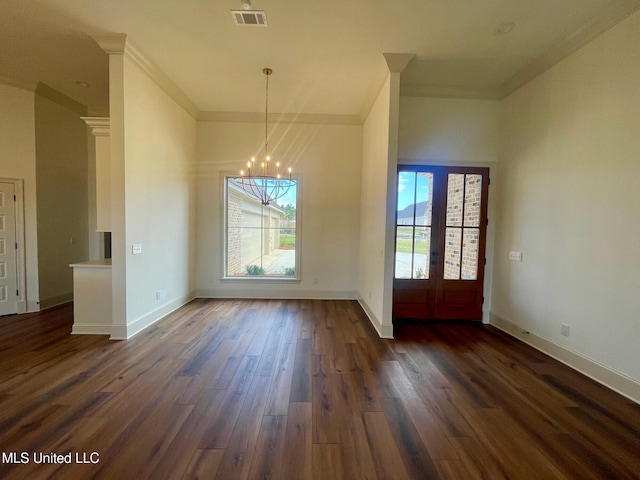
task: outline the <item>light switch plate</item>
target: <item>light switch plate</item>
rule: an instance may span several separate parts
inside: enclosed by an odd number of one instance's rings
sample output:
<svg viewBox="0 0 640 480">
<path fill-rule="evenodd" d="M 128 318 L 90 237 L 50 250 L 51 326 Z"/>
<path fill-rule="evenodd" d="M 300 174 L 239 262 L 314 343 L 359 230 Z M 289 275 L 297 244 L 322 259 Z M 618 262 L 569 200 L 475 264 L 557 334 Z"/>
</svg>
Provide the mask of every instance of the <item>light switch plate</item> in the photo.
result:
<svg viewBox="0 0 640 480">
<path fill-rule="evenodd" d="M 132 254 L 134 255 L 141 254 L 142 252 L 142 245 L 140 244 L 133 244 L 132 247 Z"/>
<path fill-rule="evenodd" d="M 522 262 L 522 252 L 510 251 L 509 254 L 509 259 L 512 261 Z"/>
</svg>

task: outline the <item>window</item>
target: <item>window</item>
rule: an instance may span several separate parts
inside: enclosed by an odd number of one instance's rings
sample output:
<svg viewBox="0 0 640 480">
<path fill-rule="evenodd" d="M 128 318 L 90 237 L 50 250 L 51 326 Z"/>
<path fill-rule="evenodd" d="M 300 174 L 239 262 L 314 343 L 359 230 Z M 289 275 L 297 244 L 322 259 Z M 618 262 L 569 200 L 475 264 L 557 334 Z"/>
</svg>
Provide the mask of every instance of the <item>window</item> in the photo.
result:
<svg viewBox="0 0 640 480">
<path fill-rule="evenodd" d="M 298 278 L 297 266 L 298 260 L 298 232 L 297 227 L 299 180 L 292 180 L 290 188 L 280 199 L 270 201 L 266 206 L 242 189 L 242 180 L 236 177 L 226 177 L 225 182 L 225 278 L 272 278 L 294 279 Z"/>
</svg>

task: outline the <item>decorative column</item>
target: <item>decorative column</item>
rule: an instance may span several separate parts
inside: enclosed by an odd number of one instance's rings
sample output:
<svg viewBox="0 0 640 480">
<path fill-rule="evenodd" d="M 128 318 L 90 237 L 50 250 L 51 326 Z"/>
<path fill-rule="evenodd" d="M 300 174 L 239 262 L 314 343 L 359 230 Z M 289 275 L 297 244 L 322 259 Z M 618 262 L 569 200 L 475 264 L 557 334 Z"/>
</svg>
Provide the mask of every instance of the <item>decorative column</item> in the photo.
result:
<svg viewBox="0 0 640 480">
<path fill-rule="evenodd" d="M 392 319 L 393 303 L 393 284 L 395 257 L 394 249 L 395 241 L 395 227 L 398 150 L 399 124 L 400 79 L 401 73 L 415 56 L 415 54 L 399 53 L 383 53 L 389 72 L 389 90 L 387 91 L 389 104 L 388 116 L 387 145 L 387 172 L 385 226 L 384 263 L 383 298 L 381 325 L 379 327 L 379 332 L 382 338 L 393 338 L 393 323 Z"/>
<path fill-rule="evenodd" d="M 103 117 L 81 117 L 90 128 L 95 138 L 96 164 L 96 222 L 97 226 L 96 231 L 101 232 L 111 232 L 111 151 L 110 128 L 110 119 Z"/>
</svg>

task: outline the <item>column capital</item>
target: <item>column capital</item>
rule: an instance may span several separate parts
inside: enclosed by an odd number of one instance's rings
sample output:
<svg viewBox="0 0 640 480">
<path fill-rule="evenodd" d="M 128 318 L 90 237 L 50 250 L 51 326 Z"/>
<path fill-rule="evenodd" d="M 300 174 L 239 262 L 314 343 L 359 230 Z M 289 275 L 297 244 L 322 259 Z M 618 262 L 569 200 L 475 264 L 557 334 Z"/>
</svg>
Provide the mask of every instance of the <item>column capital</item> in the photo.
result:
<svg viewBox="0 0 640 480">
<path fill-rule="evenodd" d="M 102 136 L 110 136 L 110 117 L 81 117 L 85 122 L 91 129 L 93 135 L 97 137 Z"/>
<path fill-rule="evenodd" d="M 88 35 L 108 54 L 124 54 L 125 48 L 127 44 L 127 35 L 120 33 L 96 33 Z"/>
</svg>

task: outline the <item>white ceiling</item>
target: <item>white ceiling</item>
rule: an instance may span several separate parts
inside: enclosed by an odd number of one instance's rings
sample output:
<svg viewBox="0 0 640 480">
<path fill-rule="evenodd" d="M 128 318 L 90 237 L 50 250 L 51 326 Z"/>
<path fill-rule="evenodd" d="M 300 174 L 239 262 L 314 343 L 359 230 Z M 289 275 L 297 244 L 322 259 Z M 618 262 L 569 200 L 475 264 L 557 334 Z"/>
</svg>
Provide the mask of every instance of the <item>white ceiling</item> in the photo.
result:
<svg viewBox="0 0 640 480">
<path fill-rule="evenodd" d="M 416 55 L 401 76 L 402 94 L 501 98 L 640 7 L 639 0 L 252 0 L 254 9 L 266 11 L 268 27 L 240 27 L 235 25 L 229 10 L 242 8 L 239 0 L 0 0 L 0 81 L 32 89 L 39 81 L 88 107 L 90 115 L 104 113 L 108 108 L 108 57 L 88 34 L 123 33 L 182 90 L 201 112 L 259 112 L 264 110 L 264 66 L 274 69 L 270 81 L 270 108 L 271 112 L 363 115 L 385 78 L 384 53 L 410 53 Z M 499 25 L 509 21 L 516 25 L 506 36 L 495 33 Z M 89 83 L 89 87 L 78 86 L 77 81 Z"/>
</svg>

